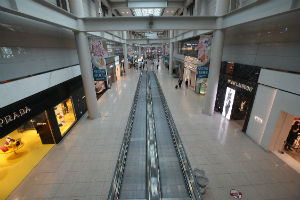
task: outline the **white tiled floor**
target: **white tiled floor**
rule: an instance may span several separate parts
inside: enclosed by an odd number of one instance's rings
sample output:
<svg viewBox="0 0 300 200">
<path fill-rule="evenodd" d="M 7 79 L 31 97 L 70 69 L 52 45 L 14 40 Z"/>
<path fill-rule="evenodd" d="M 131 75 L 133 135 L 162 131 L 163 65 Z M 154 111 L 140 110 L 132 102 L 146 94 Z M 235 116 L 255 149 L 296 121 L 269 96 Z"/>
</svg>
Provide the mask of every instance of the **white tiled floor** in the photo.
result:
<svg viewBox="0 0 300 200">
<path fill-rule="evenodd" d="M 295 200 L 300 198 L 299 191 L 300 182 L 299 174 L 289 167 L 273 154 L 263 150 L 240 131 L 240 126 L 236 123 L 228 120 L 217 114 L 211 117 L 201 114 L 204 103 L 204 96 L 196 95 L 191 89 L 174 89 L 177 80 L 168 75 L 165 69 L 160 69 L 158 75 L 161 85 L 187 152 L 193 168 L 201 168 L 205 170 L 210 181 L 204 200 L 212 199 L 217 200 L 234 199 L 228 195 L 231 188 L 239 189 L 243 194 L 243 199 L 259 200 L 264 199 L 284 199 Z M 63 200 L 74 199 L 106 199 L 109 189 L 124 132 L 138 77 L 138 72 L 133 70 L 127 70 L 127 75 L 112 85 L 112 89 L 108 90 L 101 98 L 98 103 L 101 113 L 101 118 L 96 120 L 90 120 L 85 117 L 75 126 L 60 144 L 56 145 L 11 195 L 8 199 L 20 200 L 25 199 L 59 199 Z"/>
</svg>

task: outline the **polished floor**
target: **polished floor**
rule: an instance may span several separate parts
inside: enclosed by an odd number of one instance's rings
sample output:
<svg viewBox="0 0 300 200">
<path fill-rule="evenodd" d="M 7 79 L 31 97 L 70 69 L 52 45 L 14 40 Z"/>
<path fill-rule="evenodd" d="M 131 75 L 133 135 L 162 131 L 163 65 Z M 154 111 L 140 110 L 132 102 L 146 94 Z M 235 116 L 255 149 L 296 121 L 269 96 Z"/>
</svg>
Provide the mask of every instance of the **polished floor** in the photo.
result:
<svg viewBox="0 0 300 200">
<path fill-rule="evenodd" d="M 243 199 L 260 200 L 274 199 L 291 200 L 300 198 L 300 178 L 298 173 L 289 167 L 272 153 L 266 152 L 241 132 L 241 128 L 239 124 L 226 119 L 219 114 L 208 116 L 201 114 L 205 97 L 196 94 L 190 89 L 173 89 L 178 80 L 170 77 L 165 69 L 161 67 L 158 71 L 158 77 L 182 140 L 193 168 L 201 168 L 205 170 L 210 182 L 203 200 L 221 200 L 234 199 L 228 194 L 231 188 L 237 189 L 243 193 Z M 124 132 L 138 77 L 140 72 L 132 69 L 126 71 L 126 75 L 116 82 L 112 86 L 98 101 L 98 105 L 101 112 L 101 118 L 94 120 L 90 120 L 85 117 L 72 129 L 61 143 L 55 146 L 24 180 L 8 199 L 20 200 L 25 199 L 35 200 L 42 199 L 72 200 L 77 199 L 106 199 L 109 189 Z"/>
</svg>

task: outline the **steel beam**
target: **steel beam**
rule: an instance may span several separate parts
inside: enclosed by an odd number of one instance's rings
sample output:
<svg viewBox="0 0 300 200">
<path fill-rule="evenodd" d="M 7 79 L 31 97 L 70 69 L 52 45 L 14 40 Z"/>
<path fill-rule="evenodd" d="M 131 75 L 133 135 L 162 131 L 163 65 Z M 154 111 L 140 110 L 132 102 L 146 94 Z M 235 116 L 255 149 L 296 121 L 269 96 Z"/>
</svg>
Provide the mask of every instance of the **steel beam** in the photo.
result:
<svg viewBox="0 0 300 200">
<path fill-rule="evenodd" d="M 172 39 L 170 39 L 171 42 L 175 42 L 183 40 L 197 36 L 209 33 L 213 31 L 214 30 L 197 30 L 193 31 L 189 31 L 177 36 Z"/>
<path fill-rule="evenodd" d="M 84 31 L 90 32 L 99 31 L 109 31 L 136 30 L 178 30 L 182 29 L 191 30 L 206 30 L 215 29 L 216 23 L 216 18 L 218 18 L 214 16 L 204 17 L 195 17 L 193 16 L 189 17 L 181 16 L 177 16 L 167 17 L 163 16 L 161 17 L 116 17 L 98 18 L 92 17 L 94 18 L 84 18 L 83 21 L 85 29 Z"/>
<path fill-rule="evenodd" d="M 167 39 L 128 39 L 125 41 L 129 44 L 145 45 L 156 44 L 168 43 L 171 40 Z"/>
<path fill-rule="evenodd" d="M 4 11 L 10 13 L 27 18 L 46 23 L 73 30 L 77 30 L 77 24 L 76 17 L 68 12 L 52 4 L 45 1 L 37 0 L 1 0 L 0 3 L 0 11 Z"/>
<path fill-rule="evenodd" d="M 103 32 L 88 32 L 89 35 L 96 36 L 112 41 L 121 43 L 125 43 L 126 41 L 127 40 L 121 39 L 121 38 L 109 33 Z"/>
</svg>

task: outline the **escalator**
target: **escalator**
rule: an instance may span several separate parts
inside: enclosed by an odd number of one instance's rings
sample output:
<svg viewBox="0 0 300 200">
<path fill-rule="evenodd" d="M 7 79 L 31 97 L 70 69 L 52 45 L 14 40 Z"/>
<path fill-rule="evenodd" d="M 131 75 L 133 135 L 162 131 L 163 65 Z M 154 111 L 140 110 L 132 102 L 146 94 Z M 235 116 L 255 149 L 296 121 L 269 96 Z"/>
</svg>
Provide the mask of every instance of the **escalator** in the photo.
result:
<svg viewBox="0 0 300 200">
<path fill-rule="evenodd" d="M 152 71 L 143 71 L 140 76 L 124 135 L 123 141 L 120 152 L 108 197 L 109 200 L 122 199 L 163 199 L 176 200 L 185 199 L 202 200 L 199 190 L 196 186 L 191 167 L 181 141 L 171 114 L 155 73 Z"/>
</svg>

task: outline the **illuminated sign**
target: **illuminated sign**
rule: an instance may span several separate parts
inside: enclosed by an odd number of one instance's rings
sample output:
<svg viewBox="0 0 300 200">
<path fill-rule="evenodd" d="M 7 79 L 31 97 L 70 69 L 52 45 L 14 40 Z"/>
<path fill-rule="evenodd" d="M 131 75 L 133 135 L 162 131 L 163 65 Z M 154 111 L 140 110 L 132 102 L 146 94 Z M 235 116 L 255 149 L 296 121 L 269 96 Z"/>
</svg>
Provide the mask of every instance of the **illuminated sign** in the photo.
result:
<svg viewBox="0 0 300 200">
<path fill-rule="evenodd" d="M 224 102 L 222 115 L 226 117 L 228 119 L 230 119 L 231 115 L 231 112 L 234 99 L 235 95 L 235 90 L 231 88 L 227 87 L 226 92 L 225 98 Z"/>
<path fill-rule="evenodd" d="M 254 88 L 241 83 L 239 83 L 230 79 L 229 79 L 226 81 L 230 84 L 240 88 L 246 90 L 250 92 L 252 92 L 253 89 Z"/>
<path fill-rule="evenodd" d="M 9 124 L 9 123 L 14 121 L 24 115 L 30 112 L 32 110 L 29 107 L 25 106 L 24 108 L 20 109 L 19 110 L 14 112 L 10 114 L 0 118 L 0 127 L 4 127 L 2 126 L 5 125 Z"/>
</svg>

